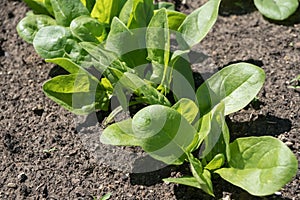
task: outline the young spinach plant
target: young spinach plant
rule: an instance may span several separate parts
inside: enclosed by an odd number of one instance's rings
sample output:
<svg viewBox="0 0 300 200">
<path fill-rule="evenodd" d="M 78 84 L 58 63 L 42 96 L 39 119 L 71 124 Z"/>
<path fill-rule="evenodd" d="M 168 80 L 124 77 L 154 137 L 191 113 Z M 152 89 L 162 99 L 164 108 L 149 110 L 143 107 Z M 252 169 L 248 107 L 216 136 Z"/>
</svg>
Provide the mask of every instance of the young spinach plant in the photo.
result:
<svg viewBox="0 0 300 200">
<path fill-rule="evenodd" d="M 187 16 L 173 10 L 169 3 L 154 5 L 152 0 L 129 0 L 125 1 L 91 0 L 68 0 L 64 1 L 52 0 L 25 0 L 33 9 L 38 10 L 38 14 L 31 13 L 20 22 L 17 29 L 22 38 L 33 44 L 38 54 L 49 62 L 57 64 L 64 68 L 70 74 L 57 76 L 47 81 L 42 87 L 47 96 L 65 108 L 76 114 L 83 115 L 99 110 L 108 110 L 113 96 L 118 99 L 122 108 L 126 109 L 130 104 L 141 104 L 145 106 L 132 117 L 108 126 L 100 136 L 100 141 L 105 144 L 118 145 L 139 146 L 152 157 L 167 164 L 179 165 L 188 162 L 191 170 L 191 176 L 165 179 L 167 181 L 196 187 L 213 196 L 212 174 L 218 174 L 224 179 L 254 195 L 261 196 L 272 194 L 289 181 L 297 172 L 297 160 L 291 151 L 278 139 L 271 137 L 256 137 L 240 138 L 230 143 L 229 131 L 224 117 L 243 108 L 255 97 L 263 85 L 265 76 L 263 70 L 256 66 L 245 63 L 239 63 L 226 67 L 207 80 L 195 91 L 193 76 L 188 56 L 192 47 L 203 39 L 217 20 L 220 0 L 211 0 Z M 179 48 L 171 52 L 171 37 L 173 31 Z"/>
</svg>

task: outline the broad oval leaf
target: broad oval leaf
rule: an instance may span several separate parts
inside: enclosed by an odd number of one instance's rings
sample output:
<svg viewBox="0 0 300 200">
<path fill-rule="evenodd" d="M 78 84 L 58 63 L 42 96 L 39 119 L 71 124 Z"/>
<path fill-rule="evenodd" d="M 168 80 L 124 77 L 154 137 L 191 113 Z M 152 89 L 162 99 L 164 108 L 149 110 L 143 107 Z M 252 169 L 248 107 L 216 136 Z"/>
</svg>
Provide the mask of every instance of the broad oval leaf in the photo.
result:
<svg viewBox="0 0 300 200">
<path fill-rule="evenodd" d="M 118 16 L 120 8 L 118 7 L 122 6 L 121 3 L 123 1 L 117 0 L 97 0 L 95 4 L 91 13 L 91 17 L 96 18 L 100 23 L 109 24 L 110 24 L 113 17 Z"/>
<path fill-rule="evenodd" d="M 178 29 L 186 18 L 187 16 L 183 13 L 175 11 L 169 10 L 167 10 L 168 23 L 169 29 L 176 31 L 178 30 Z"/>
<path fill-rule="evenodd" d="M 51 0 L 51 4 L 53 8 L 53 10 L 57 24 L 64 26 L 69 26 L 72 20 L 80 16 L 85 15 L 90 15 L 90 14 L 87 8 L 82 4 L 81 0 L 62 0 L 64 1 L 58 0 Z"/>
<path fill-rule="evenodd" d="M 127 25 L 128 28 L 133 29 L 147 27 L 147 26 L 151 19 L 153 15 L 154 8 L 153 1 L 151 0 L 127 0 L 127 1 L 124 6 L 120 12 L 119 17 L 122 22 Z"/>
<path fill-rule="evenodd" d="M 141 144 L 140 143 L 139 139 L 134 136 L 132 129 L 132 119 L 128 119 L 117 123 L 115 123 L 107 127 L 102 133 L 100 137 L 100 141 L 104 144 L 114 145 L 121 146 L 119 145 L 128 146 L 138 146 Z"/>
<path fill-rule="evenodd" d="M 82 72 L 82 73 L 87 72 L 86 70 L 79 65 L 78 65 L 71 60 L 67 58 L 55 58 L 51 59 L 47 59 L 44 61 L 56 64 L 60 66 L 70 73 L 73 74 L 79 73 Z"/>
<path fill-rule="evenodd" d="M 219 169 L 220 168 L 224 165 L 225 161 L 225 156 L 222 154 L 218 154 L 204 167 L 207 169 L 212 171 L 213 170 Z"/>
<path fill-rule="evenodd" d="M 190 144 L 193 143 L 195 137 L 196 131 L 180 113 L 173 109 L 165 106 L 159 105 L 151 105 L 139 111 L 133 118 L 132 123 L 132 127 L 135 137 L 140 139 L 141 143 L 141 147 L 151 156 L 156 159 L 164 162 L 167 164 L 182 164 L 187 154 L 190 150 Z"/>
<path fill-rule="evenodd" d="M 168 27 L 168 22 L 166 9 L 164 8 L 156 12 L 152 18 L 147 28 L 146 35 L 146 44 L 148 55 L 147 59 L 152 62 L 152 74 L 150 80 L 154 82 L 162 85 L 162 87 L 169 89 L 171 80 L 170 74 L 170 70 L 168 66 L 169 59 L 170 55 L 170 35 Z"/>
<path fill-rule="evenodd" d="M 84 73 L 85 74 L 75 74 L 63 75 L 55 77 L 45 82 L 43 86 L 43 90 L 48 97 L 63 107 L 72 112 L 76 114 L 81 115 L 88 114 L 94 111 L 99 109 L 103 110 L 107 110 L 108 107 L 109 97 L 106 90 L 98 80 L 88 74 Z"/>
<path fill-rule="evenodd" d="M 184 116 L 189 123 L 192 124 L 197 117 L 199 112 L 198 106 L 197 106 L 195 102 L 191 100 L 186 98 L 182 98 L 171 107 L 176 110 L 183 116 Z"/>
<path fill-rule="evenodd" d="M 35 11 L 35 13 L 43 14 L 48 15 L 50 15 L 49 10 L 48 11 L 46 4 L 45 6 L 44 0 L 23 0 L 29 7 Z"/>
<path fill-rule="evenodd" d="M 72 38 L 72 36 L 71 32 L 67 28 L 60 26 L 49 26 L 42 28 L 37 32 L 35 37 L 33 41 L 33 44 L 36 51 L 40 56 L 47 59 L 47 58 L 51 58 L 64 57 L 65 52 L 66 54 L 65 48 L 68 41 L 68 39 Z"/>
<path fill-rule="evenodd" d="M 221 0 L 210 0 L 205 4 L 191 13 L 191 14 L 187 16 L 181 25 L 178 29 L 178 30 L 180 34 L 177 34 L 177 39 L 180 46 L 184 49 L 189 49 L 193 46 L 198 43 L 205 37 L 216 21 L 217 19 L 219 6 Z"/>
<path fill-rule="evenodd" d="M 217 173 L 224 179 L 231 183 L 244 189 L 253 195 L 260 196 L 270 195 L 278 190 L 292 179 L 292 177 L 296 175 L 298 168 L 298 162 L 295 156 L 287 146 L 278 139 L 268 136 L 256 137 L 240 138 L 231 143 L 230 146 L 231 159 L 229 161 L 229 168 L 224 168 L 214 171 Z"/>
<path fill-rule="evenodd" d="M 136 29 L 132 30 L 128 29 L 126 25 L 118 18 L 115 16 L 111 24 L 111 28 L 106 41 L 105 48 L 116 53 L 124 62 L 126 62 L 127 66 L 133 68 L 137 67 L 136 69 L 142 68 L 141 65 L 150 62 L 146 60 L 147 54 L 145 47 L 144 40 L 145 34 L 145 30 L 141 29 Z M 140 70 L 143 72 L 140 74 L 144 74 L 144 70 Z M 138 42 L 142 40 L 144 42 Z"/>
<path fill-rule="evenodd" d="M 297 9 L 299 4 L 298 0 L 254 0 L 254 3 L 257 8 L 262 14 L 268 18 L 276 20 L 282 20 L 286 19 L 294 13 Z"/>
<path fill-rule="evenodd" d="M 29 43 L 33 43 L 34 38 L 37 32 L 42 28 L 46 26 L 55 25 L 56 25 L 56 21 L 52 18 L 46 15 L 29 15 L 24 18 L 18 23 L 17 28 L 18 33 L 25 41 Z"/>
<path fill-rule="evenodd" d="M 107 34 L 105 29 L 105 25 L 100 23 L 99 21 L 95 19 L 88 16 L 81 16 L 76 18 L 71 22 L 70 26 L 71 32 L 72 30 L 73 35 L 82 41 L 89 42 L 93 42 L 97 43 L 102 42 L 105 38 Z"/>
<path fill-rule="evenodd" d="M 196 94 L 199 105 L 200 113 L 202 115 L 208 112 L 216 105 L 222 100 L 225 104 L 225 115 L 235 112 L 245 107 L 249 103 L 250 103 L 260 90 L 264 84 L 265 76 L 264 70 L 252 64 L 246 63 L 237 63 L 224 68 L 205 81 L 198 89 Z"/>
</svg>

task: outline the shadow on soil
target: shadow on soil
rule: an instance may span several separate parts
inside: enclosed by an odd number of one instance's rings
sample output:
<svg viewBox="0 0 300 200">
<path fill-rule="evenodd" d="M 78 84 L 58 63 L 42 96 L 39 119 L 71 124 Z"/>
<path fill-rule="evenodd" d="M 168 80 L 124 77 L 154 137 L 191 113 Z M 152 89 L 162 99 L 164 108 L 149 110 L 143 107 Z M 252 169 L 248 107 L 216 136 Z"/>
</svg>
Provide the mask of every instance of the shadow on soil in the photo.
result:
<svg viewBox="0 0 300 200">
<path fill-rule="evenodd" d="M 228 119 L 227 118 L 227 122 L 231 135 L 231 139 L 233 140 L 239 137 L 250 136 L 267 136 L 265 135 L 273 136 L 277 136 L 280 134 L 290 131 L 292 125 L 290 120 L 286 119 L 284 119 L 269 115 L 266 116 L 262 115 L 257 115 L 254 120 L 243 122 L 233 122 Z"/>
<path fill-rule="evenodd" d="M 222 0 L 220 6 L 219 13 L 221 16 L 238 15 L 242 15 L 250 13 L 256 10 L 256 8 L 253 2 L 253 0 Z"/>
</svg>

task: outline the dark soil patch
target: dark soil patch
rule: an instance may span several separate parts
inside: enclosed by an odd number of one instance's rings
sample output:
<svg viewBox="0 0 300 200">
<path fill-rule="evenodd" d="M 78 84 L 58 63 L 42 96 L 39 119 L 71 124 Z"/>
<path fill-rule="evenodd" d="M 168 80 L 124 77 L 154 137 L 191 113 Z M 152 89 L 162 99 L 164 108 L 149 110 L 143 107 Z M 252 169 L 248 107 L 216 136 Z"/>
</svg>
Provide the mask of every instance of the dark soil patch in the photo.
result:
<svg viewBox="0 0 300 200">
<path fill-rule="evenodd" d="M 15 29 L 16 25 L 29 9 L 21 1 L 3 0 L 0 3 L 0 91 L 0 149 L 2 161 L 0 165 L 0 199 L 92 199 L 110 192 L 113 199 L 212 199 L 199 190 L 188 187 L 162 183 L 161 178 L 172 176 L 177 176 L 188 173 L 187 166 L 177 167 L 171 166 L 147 173 L 135 174 L 117 170 L 94 153 L 99 147 L 98 135 L 94 130 L 101 131 L 102 127 L 96 121 L 87 125 L 83 122 L 88 120 L 79 118 L 61 108 L 44 96 L 41 89 L 43 82 L 57 73 L 57 69 L 52 65 L 46 63 L 35 54 L 32 46 L 24 42 L 17 34 Z M 288 26 L 273 23 L 265 19 L 253 8 L 239 13 L 235 13 L 223 4 L 222 13 L 213 29 L 195 50 L 207 56 L 192 67 L 204 79 L 219 69 L 233 62 L 246 61 L 257 64 L 265 70 L 267 77 L 266 83 L 258 97 L 259 101 L 251 104 L 246 108 L 228 118 L 233 138 L 252 135 L 272 135 L 279 138 L 288 145 L 300 161 L 300 92 L 289 88 L 290 80 L 300 73 L 300 51 L 299 47 L 300 37 L 300 24 L 295 22 Z M 253 197 L 242 190 L 231 185 L 220 179 L 215 179 L 215 193 L 217 198 L 228 197 L 232 199 L 300 199 L 300 172 L 297 176 L 276 195 L 262 198 Z M 189 12 L 198 7 L 204 1 L 188 1 L 187 5 L 176 4 L 182 11 Z M 100 145 L 110 156 L 111 151 L 125 151 L 138 154 L 140 150 L 132 148 L 123 148 L 109 149 Z M 122 161 L 130 160 L 131 154 L 120 154 L 111 155 L 110 161 L 118 160 Z M 161 168 L 161 163 L 156 163 L 154 167 Z M 77 125 L 81 119 L 81 126 L 79 131 Z M 123 162 L 124 168 L 127 163 Z"/>
</svg>

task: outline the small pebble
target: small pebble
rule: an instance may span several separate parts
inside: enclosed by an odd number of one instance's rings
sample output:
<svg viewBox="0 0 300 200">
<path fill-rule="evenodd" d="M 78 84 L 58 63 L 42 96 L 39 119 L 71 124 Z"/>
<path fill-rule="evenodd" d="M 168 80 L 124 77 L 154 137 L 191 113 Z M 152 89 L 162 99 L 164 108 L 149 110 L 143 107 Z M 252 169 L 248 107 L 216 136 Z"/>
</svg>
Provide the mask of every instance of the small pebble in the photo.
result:
<svg viewBox="0 0 300 200">
<path fill-rule="evenodd" d="M 292 147 L 293 145 L 293 143 L 289 141 L 285 142 L 285 143 L 288 147 Z"/>
<path fill-rule="evenodd" d="M 19 178 L 17 179 L 21 182 L 25 182 L 26 178 L 27 180 L 27 175 L 24 173 L 20 173 L 17 178 Z"/>
<path fill-rule="evenodd" d="M 283 194 L 280 192 L 275 192 L 274 194 L 278 196 L 281 196 Z"/>
<path fill-rule="evenodd" d="M 12 188 L 17 188 L 17 185 L 14 183 L 9 183 L 8 182 L 7 187 Z"/>
</svg>

